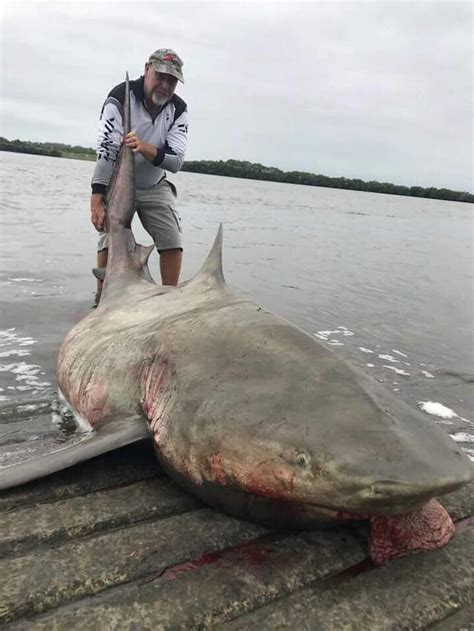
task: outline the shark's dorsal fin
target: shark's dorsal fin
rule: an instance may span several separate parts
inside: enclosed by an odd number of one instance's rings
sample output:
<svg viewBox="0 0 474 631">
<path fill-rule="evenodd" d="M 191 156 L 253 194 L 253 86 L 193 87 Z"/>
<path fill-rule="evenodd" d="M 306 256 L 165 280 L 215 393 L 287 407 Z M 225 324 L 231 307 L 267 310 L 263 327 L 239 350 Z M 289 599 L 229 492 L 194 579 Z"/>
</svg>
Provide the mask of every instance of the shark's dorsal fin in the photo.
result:
<svg viewBox="0 0 474 631">
<path fill-rule="evenodd" d="M 214 243 L 203 265 L 200 270 L 192 280 L 192 282 L 202 280 L 220 285 L 225 284 L 222 265 L 222 253 L 223 231 L 223 227 L 221 222 Z"/>
</svg>

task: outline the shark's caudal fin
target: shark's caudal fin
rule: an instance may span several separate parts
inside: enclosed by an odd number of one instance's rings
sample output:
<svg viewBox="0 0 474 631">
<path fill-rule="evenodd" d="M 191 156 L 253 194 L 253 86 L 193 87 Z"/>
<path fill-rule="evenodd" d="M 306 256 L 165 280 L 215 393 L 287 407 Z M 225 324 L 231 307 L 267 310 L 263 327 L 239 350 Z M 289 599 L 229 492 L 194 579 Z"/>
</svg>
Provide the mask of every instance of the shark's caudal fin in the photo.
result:
<svg viewBox="0 0 474 631">
<path fill-rule="evenodd" d="M 140 282 L 144 279 L 153 282 L 147 266 L 147 260 L 154 246 L 146 247 L 136 244 L 130 227 L 135 209 L 135 159 L 131 148 L 123 143 L 121 147 L 108 190 L 107 201 L 107 222 L 109 231 L 108 254 L 108 259 L 103 288 L 99 308 L 107 306 L 107 303 L 121 295 L 126 287 Z M 127 72 L 125 86 L 124 118 L 123 120 L 124 138 L 131 130 L 130 112 L 130 93 L 129 79 Z M 98 271 L 95 275 L 102 276 L 102 272 Z"/>
<path fill-rule="evenodd" d="M 222 224 L 220 224 L 214 243 L 203 265 L 198 273 L 193 278 L 190 282 L 205 282 L 208 284 L 225 285 L 225 281 L 223 273 L 222 258 L 223 229 Z"/>
<path fill-rule="evenodd" d="M 111 233 L 130 228 L 134 213 L 135 207 L 135 161 L 132 149 L 123 142 L 121 146 L 108 188 L 107 195 L 107 221 L 110 234 Z M 128 74 L 126 72 L 123 129 L 123 137 L 124 139 L 131 130 L 130 107 L 130 90 Z"/>
</svg>

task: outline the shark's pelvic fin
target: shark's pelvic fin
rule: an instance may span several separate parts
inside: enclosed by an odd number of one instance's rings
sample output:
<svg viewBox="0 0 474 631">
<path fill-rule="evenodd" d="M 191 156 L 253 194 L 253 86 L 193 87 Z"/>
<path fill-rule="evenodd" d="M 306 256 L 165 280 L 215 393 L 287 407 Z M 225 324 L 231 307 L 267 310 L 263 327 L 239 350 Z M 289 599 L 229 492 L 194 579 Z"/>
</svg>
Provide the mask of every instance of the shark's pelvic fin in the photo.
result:
<svg viewBox="0 0 474 631">
<path fill-rule="evenodd" d="M 105 277 L 106 272 L 106 268 L 93 268 L 92 271 L 93 275 L 99 280 L 103 281 Z"/>
</svg>

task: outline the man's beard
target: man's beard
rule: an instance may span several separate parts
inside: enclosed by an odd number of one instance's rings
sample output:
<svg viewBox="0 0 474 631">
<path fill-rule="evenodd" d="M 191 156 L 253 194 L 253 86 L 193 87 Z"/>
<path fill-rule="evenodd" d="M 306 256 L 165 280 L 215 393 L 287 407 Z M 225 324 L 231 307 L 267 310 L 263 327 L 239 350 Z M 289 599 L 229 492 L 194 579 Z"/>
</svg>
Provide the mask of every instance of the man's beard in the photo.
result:
<svg viewBox="0 0 474 631">
<path fill-rule="evenodd" d="M 152 100 L 155 106 L 161 106 L 165 104 L 168 100 L 169 99 L 165 96 L 159 95 L 158 93 L 154 92 L 152 94 Z"/>
</svg>

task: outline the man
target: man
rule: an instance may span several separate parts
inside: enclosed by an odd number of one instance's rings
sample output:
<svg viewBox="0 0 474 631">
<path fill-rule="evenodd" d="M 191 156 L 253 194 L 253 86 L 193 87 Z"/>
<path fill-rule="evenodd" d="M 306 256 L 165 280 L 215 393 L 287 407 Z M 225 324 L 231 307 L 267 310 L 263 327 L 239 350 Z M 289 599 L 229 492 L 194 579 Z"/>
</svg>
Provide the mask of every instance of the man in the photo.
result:
<svg viewBox="0 0 474 631">
<path fill-rule="evenodd" d="M 179 278 L 182 260 L 182 247 L 180 218 L 175 208 L 176 189 L 166 178 L 166 171 L 178 172 L 182 165 L 185 153 L 188 127 L 188 115 L 186 103 L 174 93 L 178 80 L 184 83 L 182 71 L 183 63 L 179 56 L 171 49 L 160 49 L 153 52 L 145 66 L 144 75 L 130 83 L 131 117 L 131 131 L 123 140 L 123 109 L 125 94 L 125 83 L 121 83 L 110 91 L 101 111 L 96 165 L 92 179 L 91 220 L 95 227 L 101 234 L 98 244 L 97 265 L 100 269 L 106 266 L 108 256 L 106 214 L 106 192 L 122 141 L 135 152 L 136 180 L 136 210 L 143 226 L 153 239 L 160 256 L 160 268 L 162 283 L 166 285 L 177 285 Z M 98 281 L 96 305 L 100 298 L 102 282 Z"/>
</svg>

